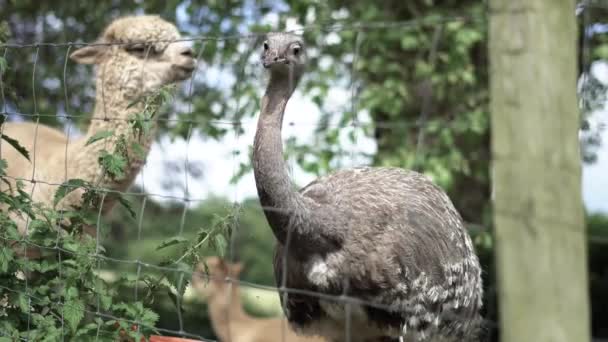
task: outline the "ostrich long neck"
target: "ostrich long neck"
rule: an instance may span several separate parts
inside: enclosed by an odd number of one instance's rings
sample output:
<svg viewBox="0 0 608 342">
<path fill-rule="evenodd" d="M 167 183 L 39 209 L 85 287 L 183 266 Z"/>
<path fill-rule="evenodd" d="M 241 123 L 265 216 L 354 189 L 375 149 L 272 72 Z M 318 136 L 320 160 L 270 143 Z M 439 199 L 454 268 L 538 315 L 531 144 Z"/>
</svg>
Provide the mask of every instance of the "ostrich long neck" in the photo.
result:
<svg viewBox="0 0 608 342">
<path fill-rule="evenodd" d="M 324 205 L 318 205 L 308 198 L 303 197 L 295 188 L 291 181 L 283 154 L 281 131 L 285 108 L 297 81 L 291 83 L 288 77 L 271 77 L 270 81 L 262 101 L 261 110 L 254 142 L 253 161 L 255 179 L 260 201 L 269 224 L 277 240 L 283 245 L 288 245 L 294 255 L 304 256 L 312 252 L 317 253 L 334 250 L 339 247 L 344 238 L 342 230 L 334 227 L 341 227 L 342 218 L 335 208 Z"/>
<path fill-rule="evenodd" d="M 261 113 L 259 119 L 255 138 L 253 155 L 254 171 L 259 198 L 270 225 L 276 237 L 281 243 L 285 243 L 289 221 L 292 216 L 300 207 L 300 195 L 296 191 L 290 179 L 286 163 L 283 154 L 283 149 L 281 133 L 285 107 L 293 91 L 293 82 L 290 82 L 288 77 L 274 77 L 272 75 L 261 104 Z"/>
</svg>

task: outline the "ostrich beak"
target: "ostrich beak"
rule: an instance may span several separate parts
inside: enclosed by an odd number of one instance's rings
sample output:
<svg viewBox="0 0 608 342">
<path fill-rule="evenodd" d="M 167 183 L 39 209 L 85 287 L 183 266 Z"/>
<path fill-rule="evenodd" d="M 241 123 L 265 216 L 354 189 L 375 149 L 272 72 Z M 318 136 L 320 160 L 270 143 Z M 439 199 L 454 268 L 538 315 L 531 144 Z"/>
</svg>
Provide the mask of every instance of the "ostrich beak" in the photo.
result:
<svg viewBox="0 0 608 342">
<path fill-rule="evenodd" d="M 276 57 L 278 56 L 272 57 L 268 56 L 270 57 L 263 58 L 262 63 L 265 69 L 266 68 L 267 69 L 274 65 L 279 64 L 289 64 L 289 62 L 286 58 L 282 57 Z"/>
</svg>

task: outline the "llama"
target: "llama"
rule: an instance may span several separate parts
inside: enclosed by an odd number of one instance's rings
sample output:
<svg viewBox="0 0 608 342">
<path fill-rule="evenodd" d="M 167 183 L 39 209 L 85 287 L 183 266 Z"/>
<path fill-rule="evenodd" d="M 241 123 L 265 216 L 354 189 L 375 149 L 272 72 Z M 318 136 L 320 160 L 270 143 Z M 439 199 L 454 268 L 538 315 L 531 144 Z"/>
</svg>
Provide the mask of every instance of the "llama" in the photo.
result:
<svg viewBox="0 0 608 342">
<path fill-rule="evenodd" d="M 180 34 L 175 26 L 156 15 L 122 17 L 109 24 L 95 44 L 83 47 L 71 53 L 70 58 L 81 64 L 96 64 L 96 99 L 94 111 L 88 130 L 83 137 L 72 140 L 59 130 L 34 123 L 5 123 L 1 132 L 19 141 L 31 153 L 32 161 L 28 161 L 11 146 L 4 143 L 1 157 L 8 161 L 7 175 L 13 179 L 24 179 L 26 193 L 32 193 L 32 201 L 51 207 L 58 185 L 69 179 L 82 179 L 95 187 L 113 191 L 126 191 L 142 167 L 155 135 L 156 123 L 152 118 L 148 132 L 134 129 L 132 120 L 139 114 L 148 109 L 149 104 L 141 98 L 159 91 L 162 86 L 185 80 L 190 77 L 196 65 L 190 45 L 183 42 L 170 42 L 180 39 Z M 98 162 L 104 151 L 111 152 L 118 143 L 124 144 L 126 166 L 123 173 L 108 174 Z M 58 205 L 57 209 L 67 209 L 80 206 L 83 189 L 69 193 Z M 27 234 L 26 220 L 22 217 L 14 217 L 21 234 Z M 116 202 L 109 197 L 103 204 L 102 213 L 107 213 Z M 88 144 L 91 138 L 99 137 L 105 133 L 107 137 Z"/>
<path fill-rule="evenodd" d="M 347 336 L 352 341 L 463 341 L 474 337 L 481 321 L 482 292 L 481 269 L 470 238 L 465 229 L 461 217 L 443 190 L 419 173 L 398 168 L 380 167 L 365 167 L 340 170 L 316 180 L 297 192 L 292 184 L 283 154 L 281 130 L 286 105 L 305 69 L 306 57 L 304 42 L 299 36 L 286 33 L 271 33 L 263 44 L 262 64 L 269 74 L 269 81 L 261 105 L 253 151 L 253 167 L 259 198 L 268 222 L 277 240 L 274 268 L 277 286 L 354 297 L 370 305 L 351 303 L 347 312 L 343 303 L 292 292 L 281 300 L 287 318 L 293 328 L 304 333 L 315 333 L 335 341 L 344 341 Z"/>
<path fill-rule="evenodd" d="M 192 283 L 193 287 L 201 297 L 207 297 L 209 314 L 213 328 L 220 341 L 225 342 L 319 342 L 326 341 L 318 337 L 300 336 L 295 334 L 286 323 L 285 319 L 279 318 L 253 318 L 243 310 L 240 299 L 240 289 L 236 283 L 227 282 L 225 278 L 238 279 L 243 266 L 239 263 L 229 263 L 217 257 L 210 257 L 205 260 L 210 275 L 208 283 L 201 275 L 205 273 L 204 263 L 199 264 L 197 271 L 193 274 Z"/>
</svg>

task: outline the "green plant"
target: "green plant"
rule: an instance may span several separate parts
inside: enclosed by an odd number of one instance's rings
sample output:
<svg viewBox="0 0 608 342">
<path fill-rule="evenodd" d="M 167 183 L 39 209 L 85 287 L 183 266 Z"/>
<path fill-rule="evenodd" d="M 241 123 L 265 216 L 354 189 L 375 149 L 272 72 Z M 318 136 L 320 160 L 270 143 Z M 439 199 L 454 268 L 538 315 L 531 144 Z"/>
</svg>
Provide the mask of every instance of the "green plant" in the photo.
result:
<svg viewBox="0 0 608 342">
<path fill-rule="evenodd" d="M 1 335 L 10 340 L 25 339 L 50 341 L 59 339 L 78 340 L 97 337 L 101 340 L 114 341 L 121 332 L 112 326 L 117 322 L 138 322 L 139 331 L 128 331 L 134 336 L 152 331 L 157 318 L 156 314 L 144 308 L 141 303 L 124 303 L 112 301 L 117 291 L 96 275 L 96 270 L 103 261 L 103 250 L 98 247 L 92 237 L 82 233 L 84 226 L 91 222 L 84 213 L 77 211 L 60 211 L 32 203 L 29 195 L 21 190 L 22 184 L 18 182 L 14 193 L 0 192 L 0 203 L 7 209 L 0 211 L 0 316 L 4 316 L 0 324 Z M 30 235 L 21 236 L 8 213 L 23 214 L 30 218 Z M 3 160 L 0 164 L 0 180 L 8 184 L 5 172 L 7 165 Z M 23 256 L 32 249 L 40 250 L 40 258 L 28 258 Z"/>
<path fill-rule="evenodd" d="M 209 227 L 203 227 L 199 229 L 195 237 L 192 241 L 180 235 L 175 236 L 165 240 L 156 247 L 156 251 L 168 248 L 181 248 L 181 252 L 176 256 L 161 261 L 158 265 L 164 270 L 157 275 L 146 275 L 142 279 L 146 287 L 145 301 L 151 304 L 155 299 L 156 296 L 165 292 L 170 298 L 178 311 L 182 309 L 177 296 L 182 297 L 191 278 L 183 278 L 184 273 L 191 273 L 192 269 L 202 260 L 201 256 L 210 251 L 214 252 L 221 257 L 225 256 L 228 246 L 228 237 L 232 231 L 234 222 L 239 215 L 239 210 L 234 210 L 226 216 L 214 215 L 213 219 Z M 184 270 L 176 274 L 175 270 Z"/>
<path fill-rule="evenodd" d="M 179 245 L 186 246 L 182 255 L 177 259 L 164 261 L 162 265 L 176 271 L 169 275 L 133 277 L 126 276 L 113 283 L 105 281 L 98 272 L 106 261 L 105 251 L 95 238 L 87 234 L 87 228 L 98 224 L 98 215 L 103 196 L 114 196 L 132 216 L 136 216 L 130 204 L 120 193 L 109 193 L 82 179 L 69 179 L 56 189 L 53 206 L 48 207 L 32 201 L 28 193 L 23 190 L 23 182 L 11 183 L 7 177 L 7 161 L 0 160 L 0 181 L 8 186 L 8 191 L 0 192 L 0 285 L 0 341 L 21 339 L 51 341 L 60 339 L 113 341 L 124 339 L 139 341 L 154 332 L 158 315 L 147 307 L 160 294 L 168 293 L 179 308 L 178 296 L 183 295 L 193 264 L 198 261 L 198 250 L 212 248 L 223 254 L 227 246 L 226 234 L 230 231 L 229 218 L 218 217 L 210 228 L 200 230 L 195 240 L 189 246 L 179 236 L 166 241 L 157 248 L 161 249 Z M 137 147 L 126 146 L 126 136 L 114 137 L 111 132 L 103 132 L 89 139 L 89 144 L 102 139 L 114 138 L 112 151 L 101 150 L 98 161 L 107 177 L 120 180 L 131 157 L 142 158 L 137 153 Z M 146 103 L 143 111 L 135 116 L 132 122 L 133 134 L 141 136 L 151 133 L 148 125 L 168 95 L 167 89 L 162 90 L 143 99 Z M 143 283 L 147 289 L 145 298 L 128 302 L 116 300 L 121 287 L 139 287 Z M 64 197 L 76 189 L 82 189 L 82 201 L 77 208 L 60 209 L 57 205 Z M 27 236 L 21 236 L 13 219 L 14 215 L 26 215 L 30 222 Z M 2 136 L 7 141 L 28 159 L 28 151 L 17 142 Z M 105 226 L 97 226 L 97 233 L 104 233 Z"/>
</svg>

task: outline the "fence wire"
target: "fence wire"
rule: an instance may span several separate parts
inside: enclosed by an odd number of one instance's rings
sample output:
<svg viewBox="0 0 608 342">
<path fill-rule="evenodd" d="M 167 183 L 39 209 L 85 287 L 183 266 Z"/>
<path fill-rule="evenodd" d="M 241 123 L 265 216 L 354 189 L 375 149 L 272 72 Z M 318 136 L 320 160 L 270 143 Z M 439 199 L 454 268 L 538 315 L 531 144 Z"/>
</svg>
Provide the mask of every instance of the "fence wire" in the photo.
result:
<svg viewBox="0 0 608 342">
<path fill-rule="evenodd" d="M 93 185 L 84 185 L 84 189 L 103 194 L 96 217 L 95 254 L 79 254 L 63 247 L 58 242 L 53 246 L 42 245 L 25 238 L 21 240 L 8 236 L 0 236 L 5 246 L 18 242 L 23 244 L 24 256 L 27 248 L 32 247 L 57 255 L 59 259 L 59 278 L 63 277 L 61 257 L 70 256 L 76 259 L 88 259 L 95 263 L 97 270 L 100 274 L 107 270 L 107 265 L 117 265 L 119 272 L 125 266 L 136 271 L 132 298 L 135 302 L 142 299 L 141 288 L 147 274 L 170 274 L 178 278 L 178 284 L 187 282 L 193 276 L 192 271 L 178 268 L 174 264 L 160 265 L 138 259 L 133 260 L 106 256 L 103 250 L 102 233 L 100 229 L 105 219 L 101 209 L 108 196 L 115 194 L 131 197 L 140 202 L 136 225 L 136 243 L 146 239 L 146 229 L 144 221 L 150 201 L 167 200 L 183 204 L 179 221 L 174 223 L 178 238 L 189 239 L 184 235 L 191 205 L 203 203 L 209 197 L 198 197 L 192 193 L 188 172 L 191 166 L 190 153 L 205 153 L 191 150 L 191 142 L 201 124 L 200 119 L 195 118 L 194 100 L 197 76 L 204 76 L 204 71 L 200 66 L 186 83 L 185 90 L 186 107 L 185 114 L 175 117 L 153 118 L 159 123 L 185 125 L 187 133 L 185 138 L 186 152 L 183 168 L 184 196 L 176 196 L 149 192 L 144 181 L 137 190 L 119 191 Z M 12 85 L 4 83 L 4 74 L 0 75 L 0 99 L 2 103 L 0 113 L 6 120 L 20 118 L 34 123 L 36 133 L 43 124 L 39 121 L 46 117 L 65 120 L 68 139 L 64 150 L 63 181 L 50 181 L 36 177 L 42 165 L 49 162 L 44 156 L 37 155 L 37 144 L 44 144 L 35 133 L 32 138 L 32 174 L 29 178 L 7 175 L 6 178 L 31 184 L 30 197 L 42 185 L 58 188 L 68 180 L 69 161 L 68 147 L 73 141 L 72 123 L 87 115 L 74 114 L 74 107 L 68 99 L 68 61 L 70 53 L 79 47 L 102 45 L 123 45 L 119 43 L 35 42 L 0 44 L 0 49 L 4 49 L 2 55 L 9 65 L 21 62 L 10 58 L 10 50 L 33 49 L 32 90 L 33 113 L 23 113 L 15 109 L 4 93 Z M 432 96 L 427 92 L 423 94 L 419 120 L 407 121 L 403 118 L 381 122 L 362 119 L 357 103 L 360 93 L 356 63 L 361 58 L 360 51 L 367 33 L 380 30 L 414 30 L 423 25 L 432 25 L 434 29 L 432 42 L 426 58 L 432 67 L 436 63 L 438 47 L 441 43 L 444 26 L 452 22 L 484 21 L 485 18 L 456 16 L 395 22 L 367 22 L 344 24 L 321 23 L 295 30 L 295 34 L 315 30 L 327 32 L 355 31 L 348 89 L 351 115 L 349 124 L 354 131 L 351 151 L 345 151 L 337 156 L 354 159 L 361 153 L 358 147 L 363 132 L 376 128 L 388 130 L 413 129 L 416 166 L 425 158 L 425 147 L 432 134 L 423 129 L 432 125 L 450 130 L 457 124 L 455 118 L 430 118 Z M 39 98 L 45 95 L 36 89 L 40 82 L 36 77 L 41 47 L 54 49 L 57 58 L 63 58 L 62 78 L 65 107 L 62 113 L 41 113 L 38 108 Z M 287 270 L 283 269 L 283 278 L 276 287 L 249 282 L 230 277 L 220 278 L 233 286 L 276 292 L 281 296 L 296 294 L 313 297 L 346 306 L 345 336 L 351 341 L 351 314 L 354 306 L 366 306 L 390 311 L 390 306 L 377 303 L 364 301 L 348 294 L 349 284 L 343 284 L 344 292 L 340 294 L 330 294 L 285 287 Z M 187 42 L 201 43 L 194 55 L 200 60 L 207 42 L 235 40 L 246 42 L 257 54 L 261 34 L 246 34 L 237 36 L 201 36 L 168 41 L 162 40 L 153 41 L 166 43 Z M 155 328 L 159 333 L 207 341 L 214 341 L 209 337 L 186 331 L 181 307 L 186 299 L 180 291 L 174 291 L 178 330 Z M 237 261 L 238 255 L 236 239 L 241 232 L 240 213 L 243 205 L 239 202 L 238 186 L 234 190 L 231 224 L 232 232 L 227 253 L 227 260 Z M 257 118 L 236 117 L 206 120 L 205 124 L 232 128 L 236 143 L 244 136 L 240 129 L 254 130 Z M 345 127 L 344 123 L 309 121 L 301 118 L 291 119 L 288 112 L 285 125 L 313 130 Z M 87 315 L 107 321 L 120 321 L 137 325 L 138 329 L 145 326 L 144 322 L 119 317 L 105 313 L 98 298 L 96 307 L 84 308 Z M 1 290 L 26 297 L 29 305 L 43 303 L 44 299 L 34 294 L 25 275 L 25 289 L 10 288 L 0 285 Z M 239 83 L 245 76 L 249 58 L 241 58 L 237 79 Z M 127 121 L 121 117 L 103 116 L 88 119 L 108 123 Z M 585 34 L 584 55 L 584 65 L 590 65 L 588 38 Z M 235 178 L 239 174 L 238 159 L 232 154 L 232 173 Z M 467 222 L 470 227 L 483 230 L 486 226 L 479 222 Z M 98 325 L 97 334 L 99 338 L 111 332 Z M 6 141 L 0 142 L 0 158 L 5 151 Z M 201 274 L 208 282 L 214 279 L 214 274 Z M 238 113 L 242 105 L 238 97 L 234 113 Z M 291 169 L 296 169 L 297 160 L 290 158 Z M 28 331 L 30 326 L 32 312 L 28 311 Z M 598 3 L 592 2 L 587 8 L 599 7 Z M 496 310 L 490 300 L 488 310 Z M 276 208 L 258 207 L 267 210 L 277 210 Z M 23 341 L 31 340 L 28 336 L 22 336 Z M 580 11 L 588 14 L 584 5 Z M 511 212 L 506 215 L 521 215 L 516 212 Z M 62 307 L 68 308 L 70 304 L 62 303 Z M 548 223 L 554 218 L 546 217 Z M 234 146 L 235 151 L 243 146 Z M 172 174 L 167 177 L 182 177 Z M 62 315 L 61 320 L 63 326 L 65 320 Z M 288 264 L 284 258 L 284 268 Z M 489 325 L 496 326 L 490 320 Z M 141 172 L 146 173 L 145 166 Z M 0 330 L 0 335 L 6 334 Z"/>
</svg>

